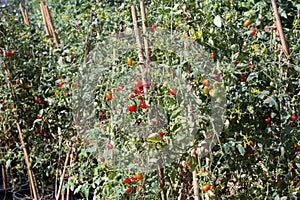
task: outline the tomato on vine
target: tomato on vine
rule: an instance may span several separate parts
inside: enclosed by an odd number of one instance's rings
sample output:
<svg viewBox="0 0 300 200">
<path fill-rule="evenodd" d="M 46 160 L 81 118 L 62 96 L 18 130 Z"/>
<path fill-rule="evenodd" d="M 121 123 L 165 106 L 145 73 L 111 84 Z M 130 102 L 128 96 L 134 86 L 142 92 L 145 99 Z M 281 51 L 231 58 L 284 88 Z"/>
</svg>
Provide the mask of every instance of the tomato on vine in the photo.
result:
<svg viewBox="0 0 300 200">
<path fill-rule="evenodd" d="M 112 100 L 112 93 L 110 92 L 106 92 L 106 94 L 105 95 L 107 100 Z"/>
<path fill-rule="evenodd" d="M 136 110 L 136 106 L 134 105 L 128 105 L 127 109 L 128 107 L 128 111 L 133 112 L 137 111 Z"/>
<path fill-rule="evenodd" d="M 210 190 L 210 185 L 208 184 L 206 184 L 201 187 L 202 192 L 204 192 L 204 193 Z"/>
</svg>

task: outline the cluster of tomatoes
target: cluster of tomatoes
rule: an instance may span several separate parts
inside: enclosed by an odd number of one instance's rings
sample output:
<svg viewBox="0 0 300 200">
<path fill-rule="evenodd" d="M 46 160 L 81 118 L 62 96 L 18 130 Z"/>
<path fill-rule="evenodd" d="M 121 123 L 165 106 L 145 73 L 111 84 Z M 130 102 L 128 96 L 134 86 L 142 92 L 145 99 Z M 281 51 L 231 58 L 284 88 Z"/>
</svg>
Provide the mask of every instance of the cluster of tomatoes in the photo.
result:
<svg viewBox="0 0 300 200">
<path fill-rule="evenodd" d="M 136 174 L 131 176 L 131 178 L 124 178 L 124 183 L 130 186 L 126 189 L 126 191 L 125 192 L 129 194 L 130 193 L 134 190 L 135 192 L 138 188 L 138 182 L 143 180 L 143 176 L 142 173 L 138 173 Z"/>
</svg>

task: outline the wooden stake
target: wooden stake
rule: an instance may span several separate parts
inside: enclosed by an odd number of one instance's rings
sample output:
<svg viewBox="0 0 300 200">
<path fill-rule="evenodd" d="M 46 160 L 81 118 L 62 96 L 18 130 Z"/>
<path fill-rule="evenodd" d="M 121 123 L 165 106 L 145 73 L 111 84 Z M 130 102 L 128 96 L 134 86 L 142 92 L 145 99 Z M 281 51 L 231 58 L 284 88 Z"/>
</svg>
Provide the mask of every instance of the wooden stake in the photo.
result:
<svg viewBox="0 0 300 200">
<path fill-rule="evenodd" d="M 196 200 L 200 200 L 199 190 L 197 182 L 197 175 L 196 171 L 194 171 L 192 172 L 193 178 L 193 182 L 192 182 L 194 193 L 194 199 Z"/>
<path fill-rule="evenodd" d="M 60 177 L 60 184 L 57 192 L 56 199 L 57 200 L 61 199 L 60 198 L 60 196 L 62 188 L 64 181 L 65 174 L 68 162 L 69 162 L 70 152 L 68 152 L 66 157 L 63 169 L 63 171 Z"/>
<path fill-rule="evenodd" d="M 19 8 L 21 12 L 24 22 L 26 25 L 30 26 L 29 20 L 28 17 L 26 9 L 25 12 L 21 3 L 19 4 Z"/>
<path fill-rule="evenodd" d="M 24 138 L 20 125 L 18 121 L 18 116 L 17 112 L 13 112 L 14 116 L 15 119 L 18 132 L 20 141 L 23 149 L 25 163 L 27 167 L 27 171 L 29 178 L 30 187 L 33 193 L 34 199 L 39 199 L 39 195 L 36 184 L 35 183 L 35 179 L 32 172 L 30 168 L 30 165 L 29 158 L 25 143 Z M 11 82 L 9 81 L 7 81 L 8 85 L 8 87 L 11 91 L 12 96 L 14 101 L 18 100 L 17 99 Z M 4 64 L 8 77 L 11 74 L 9 69 L 5 63 Z"/>
<path fill-rule="evenodd" d="M 150 50 L 147 38 L 146 37 L 147 31 L 146 20 L 146 16 L 145 9 L 144 0 L 142 0 L 140 1 L 140 5 L 142 20 L 142 28 L 144 36 L 144 43 L 146 54 L 146 61 L 149 62 L 150 62 L 151 53 Z"/>
<path fill-rule="evenodd" d="M 137 19 L 136 9 L 134 5 L 131 5 L 131 10 L 133 23 L 135 36 L 138 49 L 138 54 L 140 65 L 144 65 L 144 60 L 141 41 L 140 34 L 140 32 Z"/>
<path fill-rule="evenodd" d="M 289 57 L 290 52 L 284 35 L 281 22 L 277 7 L 276 2 L 276 0 L 271 0 L 274 13 L 275 20 L 276 26 L 279 34 L 280 40 L 283 48 L 284 54 L 287 56 L 285 57 Z"/>
<path fill-rule="evenodd" d="M 46 19 L 44 5 L 42 1 L 41 0 L 40 6 L 43 19 L 44 25 L 45 30 L 48 36 L 50 36 L 50 33 L 48 25 Z"/>
</svg>

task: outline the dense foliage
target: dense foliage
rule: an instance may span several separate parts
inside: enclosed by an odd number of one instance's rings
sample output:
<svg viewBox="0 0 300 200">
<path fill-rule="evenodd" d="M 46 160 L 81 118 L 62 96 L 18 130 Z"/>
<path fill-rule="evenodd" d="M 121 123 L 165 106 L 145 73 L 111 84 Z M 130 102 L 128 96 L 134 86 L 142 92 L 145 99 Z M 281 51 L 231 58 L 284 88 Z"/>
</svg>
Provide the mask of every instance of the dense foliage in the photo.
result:
<svg viewBox="0 0 300 200">
<path fill-rule="evenodd" d="M 67 155 L 71 154 L 66 173 L 66 183 L 64 190 L 68 187 L 74 192 L 86 197 L 93 194 L 101 199 L 161 199 L 163 195 L 169 199 L 189 199 L 194 196 L 192 172 L 196 172 L 197 184 L 202 198 L 226 199 L 230 198 L 245 199 L 274 199 L 279 197 L 296 198 L 300 190 L 299 164 L 300 160 L 300 130 L 299 69 L 300 1 L 278 0 L 277 4 L 285 36 L 290 52 L 289 56 L 285 55 L 275 26 L 271 1 L 232 1 L 228 0 L 216 1 L 188 1 L 184 2 L 158 1 L 145 1 L 146 25 L 154 33 L 163 30 L 172 31 L 187 36 L 193 44 L 199 45 L 204 56 L 202 66 L 196 65 L 184 59 L 181 49 L 168 49 L 163 46 L 151 49 L 151 63 L 156 66 L 161 65 L 171 66 L 171 79 L 154 86 L 145 86 L 137 80 L 127 80 L 140 74 L 138 50 L 131 46 L 127 52 L 117 46 L 107 47 L 113 37 L 133 28 L 130 6 L 136 3 L 140 28 L 142 23 L 139 2 L 127 1 L 84 1 L 80 0 L 60 1 L 56 0 L 47 2 L 60 43 L 57 48 L 53 39 L 46 34 L 38 1 L 30 1 L 22 6 L 27 9 L 30 25 L 24 24 L 18 3 L 13 3 L 0 7 L 0 44 L 1 80 L 0 95 L 1 145 L 0 164 L 21 174 L 26 174 L 26 166 L 16 122 L 20 124 L 28 152 L 31 168 L 38 176 L 44 187 L 58 181 L 62 173 Z M 181 121 L 187 108 L 180 105 L 176 99 L 179 93 L 183 95 L 187 92 L 177 81 L 181 78 L 192 87 L 190 92 L 197 101 L 198 107 L 194 109 L 195 123 L 202 124 L 186 151 L 162 168 L 163 176 L 158 170 L 143 172 L 135 169 L 123 170 L 113 166 L 98 150 L 105 149 L 111 150 L 118 149 L 122 152 L 145 152 L 149 148 L 156 151 L 173 142 L 180 129 Z M 74 97 L 77 88 L 84 89 L 86 85 L 80 85 L 80 74 L 86 66 L 87 51 L 91 58 L 103 58 L 105 69 L 95 81 L 95 91 L 92 103 L 94 120 L 87 122 L 99 128 L 98 135 L 107 137 L 110 142 L 99 145 L 97 151 L 91 137 L 91 132 L 82 129 L 78 131 L 74 122 Z M 215 146 L 207 156 L 202 157 L 198 145 L 207 137 L 209 124 L 207 116 L 213 114 L 209 108 L 213 97 L 222 90 L 226 93 L 225 110 L 221 132 Z M 148 121 L 147 109 L 159 104 L 166 114 L 168 123 L 154 131 L 161 132 L 164 138 L 150 143 L 136 134 L 136 130 Z M 198 72 L 205 65 L 217 70 L 221 77 L 215 85 L 206 80 L 206 75 Z M 120 51 L 114 57 L 97 55 L 105 49 Z M 124 112 L 124 116 L 114 118 L 117 112 L 114 105 L 119 105 Z M 125 83 L 130 83 L 130 87 L 121 90 Z M 123 165 L 131 165 L 124 160 Z M 122 96 L 117 95 L 123 90 Z M 148 90 L 146 96 L 144 88 Z"/>
</svg>

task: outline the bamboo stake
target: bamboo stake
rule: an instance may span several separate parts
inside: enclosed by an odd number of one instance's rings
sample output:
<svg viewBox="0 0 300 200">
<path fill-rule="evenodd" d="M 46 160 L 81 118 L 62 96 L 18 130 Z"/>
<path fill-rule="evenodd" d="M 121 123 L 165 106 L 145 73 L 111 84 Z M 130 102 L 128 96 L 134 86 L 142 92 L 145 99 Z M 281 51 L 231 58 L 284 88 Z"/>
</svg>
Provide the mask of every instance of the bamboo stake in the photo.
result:
<svg viewBox="0 0 300 200">
<path fill-rule="evenodd" d="M 68 152 L 66 157 L 63 169 L 63 171 L 60 178 L 60 183 L 58 191 L 56 196 L 56 200 L 59 200 L 60 198 L 60 196 L 64 180 L 66 170 L 68 162 L 69 162 L 70 152 Z"/>
<path fill-rule="evenodd" d="M 19 8 L 21 12 L 24 22 L 26 25 L 30 26 L 29 20 L 28 17 L 26 9 L 25 12 L 21 3 L 19 4 Z"/>
<path fill-rule="evenodd" d="M 70 155 L 70 164 L 68 165 L 72 166 L 73 162 L 73 156 L 76 150 L 75 145 L 73 145 L 72 151 Z M 69 187 L 68 185 L 67 190 L 66 200 L 69 200 L 70 190 L 70 185 Z"/>
<path fill-rule="evenodd" d="M 131 10 L 133 22 L 134 27 L 134 31 L 137 45 L 138 50 L 138 54 L 140 65 L 144 65 L 144 59 L 142 49 L 142 47 L 140 35 L 140 31 L 138 25 L 136 10 L 135 6 L 133 5 L 131 5 Z"/>
<path fill-rule="evenodd" d="M 51 31 L 55 42 L 57 47 L 59 47 L 59 39 L 57 33 L 55 31 L 54 26 L 52 21 L 52 17 L 51 16 L 47 5 L 46 4 L 45 8 L 47 15 L 45 16 L 48 16 L 47 21 L 47 22 L 49 25 L 49 27 Z"/>
<path fill-rule="evenodd" d="M 281 22 L 277 7 L 276 2 L 276 0 L 271 0 L 274 14 L 276 26 L 279 34 L 280 40 L 283 48 L 284 54 L 287 56 L 285 57 L 289 57 L 290 52 L 284 35 Z"/>
<path fill-rule="evenodd" d="M 50 33 L 49 28 L 47 23 L 44 9 L 44 5 L 42 1 L 41 0 L 40 5 L 41 11 L 44 24 L 44 27 L 46 32 L 49 37 L 50 35 Z"/>
<path fill-rule="evenodd" d="M 16 111 L 13 113 L 16 121 L 17 130 L 18 130 L 19 137 L 23 150 L 25 163 L 27 167 L 27 174 L 28 172 L 30 186 L 33 193 L 34 199 L 39 199 L 39 196 L 36 184 L 35 185 L 35 180 L 31 170 L 30 169 L 30 165 L 29 158 L 25 143 L 24 138 L 20 125 L 18 121 L 18 115 Z M 9 81 L 7 81 L 8 85 L 8 87 L 11 91 L 13 99 L 16 100 L 16 96 L 12 86 L 12 83 Z M 9 77 L 11 75 L 9 68 L 4 64 L 5 68 L 8 75 Z"/>
<path fill-rule="evenodd" d="M 197 179 L 197 175 L 196 171 L 194 171 L 192 172 L 193 178 L 193 182 L 192 182 L 194 193 L 194 199 L 196 200 L 200 200 L 199 189 L 198 190 Z"/>
<path fill-rule="evenodd" d="M 146 37 L 147 30 L 146 23 L 146 16 L 145 9 L 144 0 L 142 0 L 140 1 L 140 5 L 142 20 L 142 28 L 144 36 L 144 43 L 146 54 L 146 61 L 149 62 L 150 62 L 151 53 L 150 50 L 148 41 Z"/>
</svg>

